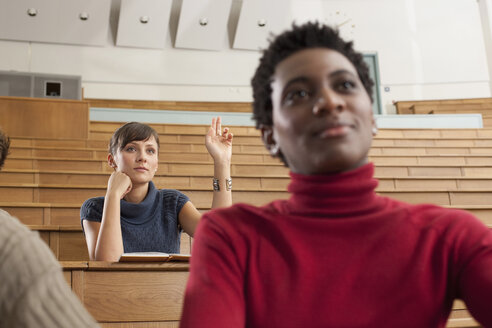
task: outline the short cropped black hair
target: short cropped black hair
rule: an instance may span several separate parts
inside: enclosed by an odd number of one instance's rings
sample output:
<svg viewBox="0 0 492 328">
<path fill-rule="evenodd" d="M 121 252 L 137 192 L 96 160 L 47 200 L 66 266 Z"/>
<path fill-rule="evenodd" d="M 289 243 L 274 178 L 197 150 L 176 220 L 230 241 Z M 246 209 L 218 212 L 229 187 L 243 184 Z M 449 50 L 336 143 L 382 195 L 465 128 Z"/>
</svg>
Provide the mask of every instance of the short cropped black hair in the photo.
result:
<svg viewBox="0 0 492 328">
<path fill-rule="evenodd" d="M 302 25 L 293 24 L 292 29 L 277 36 L 271 41 L 268 48 L 264 50 L 258 67 L 251 81 L 253 92 L 253 118 L 256 122 L 256 127 L 259 128 L 263 125 L 269 126 L 273 125 L 271 95 L 272 91 L 271 87 L 272 77 L 275 71 L 276 67 L 280 62 L 296 52 L 310 48 L 327 48 L 337 51 L 346 57 L 354 66 L 363 85 L 372 102 L 372 88 L 374 84 L 369 75 L 369 70 L 367 65 L 364 61 L 361 53 L 357 52 L 353 49 L 353 42 L 346 42 L 339 35 L 338 31 L 328 26 L 315 22 L 309 22 Z"/>
<path fill-rule="evenodd" d="M 113 157 L 117 152 L 117 151 L 122 149 L 129 143 L 133 141 L 138 141 L 147 140 L 153 136 L 157 144 L 157 151 L 160 147 L 159 142 L 159 137 L 156 131 L 151 127 L 145 124 L 137 122 L 130 122 L 125 124 L 116 130 L 111 138 L 108 151 Z"/>
<path fill-rule="evenodd" d="M 0 130 L 0 170 L 3 166 L 9 151 L 10 143 L 10 138 Z"/>
</svg>

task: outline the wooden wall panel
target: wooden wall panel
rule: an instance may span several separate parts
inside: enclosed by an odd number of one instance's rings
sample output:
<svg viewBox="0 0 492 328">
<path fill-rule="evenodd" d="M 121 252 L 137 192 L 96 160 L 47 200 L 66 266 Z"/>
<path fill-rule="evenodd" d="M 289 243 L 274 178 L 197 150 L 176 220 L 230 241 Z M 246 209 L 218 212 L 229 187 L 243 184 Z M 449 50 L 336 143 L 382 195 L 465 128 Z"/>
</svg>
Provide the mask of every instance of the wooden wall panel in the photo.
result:
<svg viewBox="0 0 492 328">
<path fill-rule="evenodd" d="M 64 100 L 57 100 L 33 98 L 0 97 L 0 125 L 7 135 L 14 137 L 55 138 L 61 139 L 66 138 L 88 138 L 89 124 L 89 103 L 84 101 Z"/>
</svg>

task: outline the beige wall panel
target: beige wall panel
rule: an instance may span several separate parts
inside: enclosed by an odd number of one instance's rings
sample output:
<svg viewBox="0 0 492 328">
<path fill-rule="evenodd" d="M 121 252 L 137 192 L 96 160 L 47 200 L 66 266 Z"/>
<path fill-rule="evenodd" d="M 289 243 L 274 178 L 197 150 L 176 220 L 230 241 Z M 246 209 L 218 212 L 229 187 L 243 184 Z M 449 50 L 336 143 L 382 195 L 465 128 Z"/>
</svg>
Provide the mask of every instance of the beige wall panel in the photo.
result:
<svg viewBox="0 0 492 328">
<path fill-rule="evenodd" d="M 492 204 L 492 192 L 450 192 L 450 198 L 451 202 L 450 205 L 488 205 Z"/>
<path fill-rule="evenodd" d="M 82 204 L 86 199 L 105 195 L 105 189 L 77 189 L 55 188 L 42 188 L 39 192 L 39 202 L 48 203 L 74 203 L 82 205 Z"/>
<path fill-rule="evenodd" d="M 9 187 L 1 186 L 0 189 L 0 199 L 4 202 L 33 202 L 34 200 L 34 196 L 32 188 Z"/>
<path fill-rule="evenodd" d="M 288 177 L 289 169 L 285 167 L 277 165 L 275 166 L 271 165 L 265 166 L 267 165 L 232 165 L 231 171 L 232 175 L 253 176 L 266 176 L 264 177 L 273 176 L 284 176 Z"/>
<path fill-rule="evenodd" d="M 447 192 L 393 192 L 395 193 L 389 192 L 382 192 L 381 195 L 391 197 L 403 201 L 414 204 L 426 203 L 430 203 L 440 205 L 450 205 L 449 196 Z"/>
<path fill-rule="evenodd" d="M 395 183 L 396 185 L 396 189 L 399 190 L 411 189 L 414 190 L 456 190 L 458 189 L 457 185 L 456 180 L 452 179 L 448 179 L 444 180 L 440 179 L 427 180 L 423 179 L 396 179 Z"/>
<path fill-rule="evenodd" d="M 465 165 L 465 158 L 463 157 L 454 156 L 450 157 L 438 156 L 430 156 L 428 157 L 419 157 L 418 160 L 418 164 L 425 165 L 441 165 L 446 166 L 450 164 L 457 165 Z"/>
<path fill-rule="evenodd" d="M 448 155 L 448 154 L 452 155 L 457 154 L 457 155 L 462 154 L 467 154 L 471 153 L 471 151 L 469 147 L 463 147 L 459 148 L 455 147 L 443 148 L 441 147 L 431 148 L 430 147 L 425 149 L 427 154 L 436 155 Z"/>
<path fill-rule="evenodd" d="M 381 177 L 394 177 L 398 176 L 399 177 L 403 177 L 408 176 L 408 169 L 405 167 L 375 167 L 375 175 Z"/>
<path fill-rule="evenodd" d="M 375 147 L 382 147 L 395 146 L 394 140 L 392 139 L 374 139 L 372 143 L 372 146 Z"/>
<path fill-rule="evenodd" d="M 8 135 L 14 137 L 55 138 L 87 138 L 89 125 L 89 107 L 88 102 L 80 101 L 56 100 L 51 100 L 35 98 L 0 97 L 0 124 Z"/>
<path fill-rule="evenodd" d="M 3 183 L 7 183 L 26 184 L 24 183 L 30 184 L 35 183 L 35 174 L 33 173 L 11 172 L 6 172 L 5 170 L 1 170 L 3 171 L 0 171 L 0 182 Z"/>
<path fill-rule="evenodd" d="M 425 148 L 415 148 L 407 147 L 403 148 L 393 147 L 385 147 L 381 148 L 378 148 L 380 153 L 383 155 L 424 155 L 427 153 L 426 152 Z"/>
<path fill-rule="evenodd" d="M 423 140 L 415 139 L 395 139 L 394 141 L 394 145 L 397 146 L 401 146 L 420 147 L 429 147 L 434 146 L 436 145 L 435 140 L 431 140 L 421 139 Z"/>
<path fill-rule="evenodd" d="M 464 167 L 463 170 L 463 175 L 467 177 L 492 177 L 492 167 Z"/>
<path fill-rule="evenodd" d="M 461 167 L 410 167 L 408 168 L 409 172 L 409 176 L 446 176 L 453 177 L 462 176 L 462 172 Z"/>
<path fill-rule="evenodd" d="M 398 156 L 380 156 L 376 157 L 372 157 L 368 159 L 377 165 L 414 165 L 418 164 L 418 160 L 416 157 L 402 156 L 396 157 Z"/>
<path fill-rule="evenodd" d="M 28 225 L 42 225 L 45 223 L 44 217 L 43 208 L 37 207 L 39 208 L 33 207 L 7 207 L 9 206 L 0 208 L 6 211 L 13 216 L 17 217 L 23 224 Z"/>
<path fill-rule="evenodd" d="M 51 207 L 51 225 L 68 226 L 81 226 L 80 219 L 80 206 L 68 208 L 58 207 Z"/>
</svg>

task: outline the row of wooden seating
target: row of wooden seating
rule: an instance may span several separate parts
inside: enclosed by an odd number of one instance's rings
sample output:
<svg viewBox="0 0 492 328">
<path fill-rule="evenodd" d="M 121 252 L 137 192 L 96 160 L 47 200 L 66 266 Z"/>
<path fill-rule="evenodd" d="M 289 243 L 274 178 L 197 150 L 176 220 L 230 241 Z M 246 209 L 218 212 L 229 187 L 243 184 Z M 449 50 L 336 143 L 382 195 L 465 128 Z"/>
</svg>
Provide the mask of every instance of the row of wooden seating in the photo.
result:
<svg viewBox="0 0 492 328">
<path fill-rule="evenodd" d="M 424 147 L 403 148 L 387 147 L 373 147 L 369 154 L 369 159 L 377 164 L 394 163 L 397 161 L 404 164 L 408 163 L 413 164 L 446 163 L 450 161 L 469 164 L 492 164 L 491 156 L 492 152 L 490 147 L 480 147 L 480 153 L 470 153 L 470 149 L 475 149 L 479 147 L 465 147 L 461 153 L 442 154 L 441 152 L 427 153 Z M 47 147 L 38 148 L 32 147 L 18 147 L 12 146 L 9 156 L 9 161 L 20 159 L 31 159 L 48 160 L 52 159 L 61 160 L 98 160 L 106 162 L 108 154 L 106 150 L 53 148 Z M 161 151 L 159 154 L 159 163 L 177 163 L 181 162 L 202 163 L 213 163 L 213 159 L 207 152 L 179 152 Z M 234 154 L 232 158 L 232 164 L 269 163 L 283 165 L 278 159 L 272 157 L 265 152 L 264 154 L 250 153 L 242 153 Z M 463 153 L 466 149 L 469 153 Z"/>
<path fill-rule="evenodd" d="M 492 108 L 492 98 L 489 97 L 485 98 L 480 98 L 458 99 L 419 100 L 399 101 L 395 102 L 395 106 L 398 114 L 413 114 L 412 107 L 418 105 L 435 106 L 436 108 L 449 109 L 461 108 L 464 109 Z"/>
<path fill-rule="evenodd" d="M 463 129 L 403 129 L 385 128 L 379 130 L 375 139 L 392 137 L 390 138 L 444 138 L 448 137 L 455 138 L 469 138 L 492 137 L 492 129 L 473 129 L 469 128 Z M 175 135 L 186 136 L 190 135 L 203 136 L 207 133 L 209 127 L 205 125 L 167 124 L 169 123 L 149 123 L 158 133 L 161 136 Z M 119 122 L 91 121 L 89 127 L 89 133 L 112 133 L 124 123 Z M 242 136 L 253 136 L 260 137 L 260 131 L 252 126 L 229 126 L 235 137 Z M 228 125 L 223 124 L 224 127 Z"/>
<path fill-rule="evenodd" d="M 454 139 L 450 138 L 444 139 L 400 138 L 402 139 L 389 138 L 383 139 L 374 139 L 372 149 L 388 148 L 391 152 L 391 148 L 399 148 L 406 149 L 411 152 L 413 148 L 423 149 L 428 150 L 435 149 L 431 154 L 438 154 L 442 151 L 447 151 L 446 154 L 452 153 L 456 150 L 456 154 L 467 153 L 480 153 L 489 152 L 492 145 L 492 138 L 472 138 L 464 139 L 458 138 Z M 97 158 L 105 158 L 107 155 L 107 143 L 100 141 L 83 142 L 79 140 L 50 140 L 46 139 L 42 140 L 22 139 L 15 138 L 12 141 L 12 149 L 20 149 L 28 147 L 35 147 L 23 151 L 47 151 L 53 148 L 61 155 L 62 149 L 69 155 L 71 151 L 78 150 L 86 150 L 90 149 L 87 154 L 89 158 L 94 157 L 91 152 L 98 152 Z M 205 153 L 207 152 L 203 142 L 197 141 L 195 142 L 161 143 L 160 154 L 173 153 Z M 242 154 L 268 154 L 263 144 L 258 143 L 244 144 L 235 143 L 233 146 L 233 154 L 236 156 Z M 465 148 L 465 150 L 459 150 Z"/>
<path fill-rule="evenodd" d="M 14 202 L 7 202 L 1 201 L 0 207 L 20 219 L 24 224 L 32 226 L 39 226 L 43 225 L 50 226 L 76 226 L 80 225 L 80 220 L 79 216 L 80 210 L 80 203 L 66 203 Z M 471 212 L 486 224 L 492 227 L 492 204 L 486 205 L 442 205 L 446 207 L 462 209 Z M 210 203 L 206 206 L 197 208 L 202 212 L 210 209 Z"/>
<path fill-rule="evenodd" d="M 466 155 L 471 158 L 481 156 L 489 156 L 492 151 L 492 147 L 478 147 L 458 146 L 444 147 L 438 146 L 413 147 L 408 146 L 373 146 L 369 152 L 369 156 L 422 156 L 427 155 L 436 156 L 459 156 Z M 48 147 L 42 147 L 20 146 L 12 145 L 9 157 L 16 158 L 28 158 L 32 157 L 43 158 L 53 158 L 92 159 L 106 160 L 108 154 L 106 149 L 82 148 Z M 211 162 L 213 161 L 204 148 L 192 145 L 195 149 L 193 152 L 189 146 L 179 150 L 172 150 L 167 148 L 168 143 L 159 151 L 160 160 L 179 161 Z M 263 147 L 258 146 L 250 153 L 244 146 L 242 152 L 234 153 L 232 160 L 234 162 L 263 163 L 278 163 L 279 161 L 270 156 Z"/>
<path fill-rule="evenodd" d="M 483 127 L 492 127 L 492 98 L 476 98 L 472 99 L 440 100 L 414 101 L 400 101 L 396 102 L 396 110 L 398 114 L 469 114 L 474 113 L 483 115 L 482 116 Z"/>
<path fill-rule="evenodd" d="M 377 177 L 414 177 L 431 176 L 438 177 L 442 176 L 461 177 L 490 177 L 492 173 L 492 167 L 486 164 L 480 163 L 475 164 L 459 163 L 452 163 L 450 159 L 449 161 L 440 161 L 441 165 L 435 162 L 430 164 L 379 163 L 376 166 L 375 172 Z M 45 172 L 65 172 L 65 171 L 110 173 L 111 169 L 104 160 L 88 160 L 24 159 L 13 159 L 8 160 L 5 164 L 5 170 L 8 172 L 15 170 L 26 170 L 26 172 L 34 170 Z M 288 169 L 282 165 L 274 163 L 255 163 L 251 164 L 231 164 L 231 173 L 233 177 L 288 177 Z M 157 177 L 164 176 L 168 177 L 193 176 L 206 176 L 210 177 L 213 173 L 213 164 L 209 163 L 203 164 L 186 162 L 176 163 L 170 163 L 160 162 L 157 173 Z"/>
<path fill-rule="evenodd" d="M 465 176 L 456 174 L 445 176 L 435 176 L 430 174 L 418 176 L 409 171 L 412 175 L 383 175 L 384 171 L 378 167 L 375 177 L 379 180 L 379 190 L 402 190 L 418 188 L 425 190 L 471 191 L 478 190 L 489 190 L 491 186 L 491 175 L 475 175 Z M 31 185 L 36 184 L 44 186 L 54 186 L 67 185 L 68 187 L 81 186 L 91 187 L 96 186 L 105 187 L 111 172 L 97 172 L 61 170 L 57 171 L 30 169 L 6 169 L 0 172 L 0 183 L 11 186 L 17 186 L 22 184 Z M 266 176 L 252 171 L 249 175 L 233 175 L 235 190 L 264 191 L 285 191 L 290 181 L 288 175 Z M 167 188 L 189 190 L 210 190 L 210 177 L 202 172 L 194 172 L 190 174 L 165 174 L 157 173 L 152 181 L 161 188 Z M 468 169 L 478 167 L 466 165 L 457 167 Z M 392 168 L 399 168 L 396 166 L 388 166 Z M 464 170 L 465 174 L 469 171 Z"/>
<path fill-rule="evenodd" d="M 98 196 L 104 196 L 106 189 L 106 185 L 88 185 L 24 184 L 20 185 L 14 184 L 0 183 L 0 198 L 6 202 L 64 203 L 81 203 L 88 198 Z M 378 194 L 391 197 L 412 203 L 428 202 L 443 205 L 486 205 L 491 204 L 492 188 L 478 190 L 474 189 L 464 190 L 448 190 L 448 188 L 431 187 L 426 189 L 421 189 L 416 182 L 405 188 L 395 190 L 393 186 L 388 187 L 382 186 L 377 189 Z M 234 202 L 248 203 L 262 205 L 275 199 L 284 199 L 290 196 L 287 191 L 276 188 L 269 190 L 265 188 L 260 190 L 235 188 L 233 196 Z M 211 204 L 212 196 L 210 188 L 180 188 L 184 193 L 188 195 L 196 206 L 204 208 Z"/>
</svg>

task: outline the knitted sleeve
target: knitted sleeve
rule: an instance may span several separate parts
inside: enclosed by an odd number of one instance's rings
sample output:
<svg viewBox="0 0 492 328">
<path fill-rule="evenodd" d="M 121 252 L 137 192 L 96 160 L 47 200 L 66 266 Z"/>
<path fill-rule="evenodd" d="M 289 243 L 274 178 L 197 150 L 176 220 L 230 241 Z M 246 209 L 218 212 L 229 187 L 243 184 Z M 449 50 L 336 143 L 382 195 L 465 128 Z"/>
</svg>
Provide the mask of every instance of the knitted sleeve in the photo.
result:
<svg viewBox="0 0 492 328">
<path fill-rule="evenodd" d="M 182 193 L 176 190 L 177 194 L 177 211 L 178 215 L 184 205 L 190 200 L 189 197 Z"/>
<path fill-rule="evenodd" d="M 0 288 L 0 310 L 1 326 L 12 327 L 97 327 L 98 325 L 85 309 L 78 299 L 71 291 L 64 278 L 60 267 L 47 245 L 41 240 L 37 234 L 32 232 L 5 211 L 0 210 L 0 281 L 2 281 Z"/>
<path fill-rule="evenodd" d="M 81 207 L 80 212 L 81 223 L 83 228 L 82 220 L 85 220 L 98 222 L 102 222 L 102 215 L 104 203 L 104 197 L 97 197 L 95 198 L 91 198 L 85 201 Z"/>
</svg>

